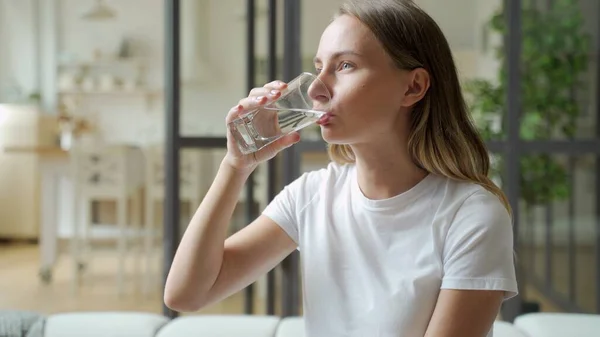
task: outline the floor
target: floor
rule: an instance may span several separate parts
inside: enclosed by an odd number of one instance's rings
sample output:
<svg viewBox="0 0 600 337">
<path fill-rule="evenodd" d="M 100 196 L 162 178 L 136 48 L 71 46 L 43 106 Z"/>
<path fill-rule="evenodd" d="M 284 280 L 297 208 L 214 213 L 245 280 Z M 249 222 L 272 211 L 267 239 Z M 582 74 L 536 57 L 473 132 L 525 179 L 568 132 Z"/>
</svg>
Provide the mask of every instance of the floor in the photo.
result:
<svg viewBox="0 0 600 337">
<path fill-rule="evenodd" d="M 553 247 L 551 257 L 550 270 L 547 271 L 546 253 L 544 247 L 538 247 L 535 249 L 528 249 L 525 247 L 522 252 L 522 258 L 528 271 L 534 274 L 537 279 L 550 284 L 555 291 L 563 297 L 568 298 L 569 294 L 569 278 L 570 274 L 569 269 L 569 260 L 568 249 L 563 247 Z M 574 251 L 575 267 L 575 271 L 573 279 L 575 285 L 574 289 L 574 300 L 584 311 L 595 312 L 596 308 L 597 283 L 596 279 L 598 264 L 596 260 L 596 254 L 593 246 L 585 246 L 580 245 Z M 550 274 L 549 278 L 546 276 Z"/>
<path fill-rule="evenodd" d="M 74 293 L 71 280 L 72 270 L 68 257 L 62 257 L 58 262 L 53 272 L 53 278 L 50 284 L 44 284 L 38 276 L 38 252 L 37 245 L 0 245 L 0 308 L 8 308 L 18 310 L 30 310 L 48 314 L 73 311 L 115 310 L 122 311 L 141 311 L 162 314 L 162 293 L 158 285 L 153 293 L 145 296 L 141 293 L 140 281 L 133 276 L 134 269 L 133 261 L 128 261 L 127 293 L 120 298 L 116 293 L 116 257 L 107 255 L 100 256 L 88 266 L 82 285 L 78 293 Z M 241 293 L 230 297 L 220 303 L 204 309 L 196 314 L 217 313 L 243 313 L 243 294 Z M 255 303 L 255 313 L 265 313 L 264 301 L 258 299 Z"/>
<path fill-rule="evenodd" d="M 115 274 L 116 266 L 116 257 L 107 255 L 99 257 L 91 264 L 86 272 L 94 277 L 84 278 L 83 284 L 78 293 L 74 293 L 71 281 L 71 263 L 67 256 L 62 256 L 54 270 L 53 279 L 50 284 L 44 284 L 38 276 L 38 252 L 37 245 L 29 244 L 7 245 L 0 244 L 0 308 L 8 308 L 22 310 L 30 310 L 48 314 L 75 311 L 104 311 L 108 310 L 123 311 L 141 311 L 162 314 L 162 290 L 157 286 L 154 292 L 147 296 L 141 294 L 139 281 L 132 276 L 134 270 L 133 261 L 129 261 L 127 270 L 130 274 L 127 280 L 128 289 L 125 295 L 121 297 L 117 295 Z M 243 293 L 238 293 L 223 301 L 193 314 L 243 314 Z M 540 302 L 542 311 L 552 312 L 561 311 L 558 307 L 531 287 L 525 287 L 527 299 Z M 255 313 L 260 314 L 265 312 L 265 302 L 259 298 L 255 302 Z"/>
</svg>

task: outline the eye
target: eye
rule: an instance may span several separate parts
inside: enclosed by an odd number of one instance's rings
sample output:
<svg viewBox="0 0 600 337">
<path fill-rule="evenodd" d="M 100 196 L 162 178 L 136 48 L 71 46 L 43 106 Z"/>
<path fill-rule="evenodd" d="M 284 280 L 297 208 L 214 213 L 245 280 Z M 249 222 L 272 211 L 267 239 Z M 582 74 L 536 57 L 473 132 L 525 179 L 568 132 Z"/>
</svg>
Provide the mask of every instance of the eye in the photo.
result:
<svg viewBox="0 0 600 337">
<path fill-rule="evenodd" d="M 342 62 L 341 64 L 341 68 L 342 70 L 346 70 L 354 68 L 354 65 L 348 62 Z"/>
</svg>

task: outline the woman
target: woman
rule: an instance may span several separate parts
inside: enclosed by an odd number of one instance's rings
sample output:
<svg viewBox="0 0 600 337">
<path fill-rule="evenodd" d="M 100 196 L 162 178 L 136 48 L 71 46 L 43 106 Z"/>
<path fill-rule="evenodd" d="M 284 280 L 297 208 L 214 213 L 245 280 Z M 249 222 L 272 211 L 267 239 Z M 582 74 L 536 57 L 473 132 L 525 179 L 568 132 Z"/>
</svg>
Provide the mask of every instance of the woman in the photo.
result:
<svg viewBox="0 0 600 337">
<path fill-rule="evenodd" d="M 308 336 L 392 336 L 479 337 L 488 335 L 503 300 L 516 295 L 517 289 L 513 259 L 512 230 L 509 206 L 504 195 L 488 178 L 489 158 L 483 143 L 469 118 L 448 44 L 440 29 L 430 17 L 409 0 L 352 0 L 347 2 L 323 33 L 315 60 L 318 75 L 331 92 L 331 111 L 319 121 L 333 161 L 327 168 L 306 173 L 285 188 L 250 225 L 226 239 L 227 225 L 247 177 L 258 165 L 299 140 L 298 134 L 289 135 L 254 155 L 242 156 L 229 137 L 228 150 L 211 188 L 192 219 L 179 247 L 166 283 L 165 303 L 177 311 L 194 311 L 238 292 L 274 267 L 295 249 L 300 249 L 304 290 L 304 314 Z M 275 82 L 253 90 L 226 118 L 227 122 L 247 110 L 277 98 L 285 83 Z M 317 92 L 312 92 L 313 99 L 325 99 Z"/>
</svg>

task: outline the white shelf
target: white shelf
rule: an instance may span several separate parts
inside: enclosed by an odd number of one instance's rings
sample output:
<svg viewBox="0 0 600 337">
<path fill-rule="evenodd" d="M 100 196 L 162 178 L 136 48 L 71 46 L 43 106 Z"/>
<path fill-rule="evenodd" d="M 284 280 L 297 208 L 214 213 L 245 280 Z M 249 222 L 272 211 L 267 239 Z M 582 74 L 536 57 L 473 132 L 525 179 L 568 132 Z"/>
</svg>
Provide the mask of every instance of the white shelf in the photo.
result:
<svg viewBox="0 0 600 337">
<path fill-rule="evenodd" d="M 98 67 L 125 66 L 142 66 L 147 64 L 148 60 L 144 58 L 132 57 L 130 58 L 103 58 L 95 60 L 78 60 L 60 63 L 58 68 L 84 68 L 82 67 L 91 68 Z"/>
<path fill-rule="evenodd" d="M 92 91 L 74 90 L 68 90 L 66 91 L 59 91 L 58 94 L 61 95 L 98 95 L 121 96 L 134 96 L 138 95 L 157 96 L 162 94 L 162 91 L 158 90 L 133 90 L 129 91 L 125 90 L 103 91 L 101 90 Z"/>
<path fill-rule="evenodd" d="M 144 103 L 147 109 L 151 109 L 155 101 L 161 98 L 163 93 L 160 89 L 140 89 L 138 90 L 116 90 L 110 91 L 96 90 L 92 91 L 74 90 L 68 90 L 58 91 L 57 95 L 64 98 L 89 99 L 96 97 L 101 97 L 105 98 L 110 97 L 118 99 L 121 98 L 141 99 Z"/>
</svg>

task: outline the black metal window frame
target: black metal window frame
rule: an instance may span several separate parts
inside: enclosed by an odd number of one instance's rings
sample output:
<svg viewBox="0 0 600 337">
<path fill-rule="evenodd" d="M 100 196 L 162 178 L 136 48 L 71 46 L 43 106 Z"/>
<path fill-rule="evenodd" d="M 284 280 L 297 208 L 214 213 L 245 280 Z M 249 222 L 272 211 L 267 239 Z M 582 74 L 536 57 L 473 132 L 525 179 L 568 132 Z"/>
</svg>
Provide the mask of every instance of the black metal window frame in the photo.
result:
<svg viewBox="0 0 600 337">
<path fill-rule="evenodd" d="M 503 155 L 505 162 L 506 183 L 503 187 L 514 211 L 514 245 L 519 250 L 519 204 L 520 194 L 519 161 L 522 156 L 532 154 L 563 154 L 571 156 L 589 154 L 596 155 L 596 295 L 597 311 L 600 312 L 600 103 L 597 103 L 598 122 L 596 126 L 597 138 L 589 140 L 554 140 L 524 141 L 519 138 L 521 93 L 519 89 L 521 80 L 520 65 L 522 35 L 521 22 L 521 0 L 504 0 L 508 23 L 508 33 L 506 37 L 509 88 L 505 100 L 508 110 L 504 125 L 507 135 L 506 140 L 487 142 L 490 152 Z M 179 59 L 180 35 L 179 26 L 180 0 L 166 0 L 165 5 L 166 103 L 165 197 L 164 230 L 164 276 L 165 280 L 177 247 L 180 233 L 177 225 L 179 221 L 179 151 L 183 148 L 226 148 L 226 138 L 182 137 L 179 132 L 180 96 L 179 80 L 180 70 Z M 283 80 L 291 80 L 301 69 L 301 53 L 300 0 L 284 0 L 284 47 Z M 296 251 L 281 263 L 283 273 L 282 288 L 282 316 L 298 316 L 300 301 L 299 258 Z M 283 183 L 287 184 L 299 176 L 301 153 L 326 150 L 323 142 L 303 141 L 282 153 Z M 247 88 L 253 87 L 255 78 L 254 61 L 254 0 L 247 0 L 248 21 L 247 32 Z M 276 0 L 269 0 L 270 13 L 269 17 L 268 46 L 269 64 L 268 79 L 273 80 L 276 76 Z M 502 310 L 503 318 L 509 322 L 523 312 L 523 299 L 521 295 L 505 303 Z M 268 277 L 267 314 L 274 314 L 275 294 L 275 279 L 272 271 Z M 268 183 L 269 201 L 276 195 L 275 160 L 268 163 L 269 172 Z M 546 296 L 568 308 L 577 309 L 545 285 L 541 285 Z M 255 217 L 251 207 L 254 194 L 252 178 L 247 185 L 246 191 L 250 205 L 246 212 L 248 219 Z M 253 295 L 252 286 L 246 289 L 245 313 L 252 313 Z M 527 274 L 518 262 L 516 271 L 522 291 L 527 281 Z M 166 316 L 174 318 L 177 314 L 164 306 L 163 311 Z M 597 80 L 600 81 L 600 67 L 598 67 Z M 597 93 L 600 98 L 600 85 Z M 552 262 L 546 258 L 547 264 Z"/>
<path fill-rule="evenodd" d="M 179 204 L 179 178 L 180 150 L 185 148 L 220 149 L 226 148 L 227 142 L 226 137 L 185 137 L 180 135 L 180 110 L 181 92 L 179 83 L 180 73 L 180 24 L 181 0 L 164 0 L 165 18 L 165 125 L 166 129 L 165 148 L 165 181 L 163 253 L 164 260 L 163 273 L 163 285 L 166 279 L 179 243 L 180 234 L 178 225 L 180 221 Z M 300 49 L 300 2 L 295 0 L 284 0 L 284 46 L 283 81 L 289 81 L 301 70 Z M 292 254 L 282 262 L 281 266 L 284 274 L 282 286 L 283 290 L 282 305 L 283 316 L 298 315 L 300 303 L 297 254 Z M 246 82 L 248 91 L 254 88 L 256 75 L 255 68 L 255 0 L 246 0 L 247 21 L 246 34 L 246 59 L 247 63 Z M 277 78 L 277 0 L 268 0 L 269 11 L 268 26 L 268 76 L 269 82 Z M 284 165 L 284 182 L 291 182 L 297 174 L 297 162 L 298 154 L 291 148 L 282 153 Z M 254 180 L 252 175 L 246 183 L 246 207 L 245 212 L 248 222 L 252 221 L 257 215 L 253 206 L 255 198 Z M 273 270 L 267 274 L 267 291 L 266 314 L 275 315 L 275 274 Z M 272 200 L 277 193 L 276 169 L 276 160 L 271 160 L 267 165 L 268 172 L 267 200 Z M 244 312 L 251 315 L 254 310 L 254 295 L 253 284 L 245 289 Z M 178 313 L 168 308 L 163 302 L 163 315 L 172 318 L 178 317 Z"/>
<path fill-rule="evenodd" d="M 505 190 L 515 213 L 514 218 L 514 242 L 517 252 L 520 248 L 519 227 L 519 209 L 520 189 L 519 163 L 521 156 L 533 154 L 562 154 L 570 156 L 589 154 L 596 155 L 596 251 L 595 255 L 596 267 L 596 310 L 600 313 L 600 102 L 596 102 L 597 115 L 596 128 L 596 138 L 589 140 L 553 140 L 523 141 L 520 136 L 521 95 L 520 86 L 522 75 L 520 71 L 522 35 L 522 9 L 520 0 L 504 0 L 508 32 L 504 39 L 507 47 L 508 87 L 506 99 L 508 110 L 505 123 L 507 137 L 505 141 L 488 143 L 488 146 L 492 152 L 502 153 L 506 161 L 506 183 Z M 544 295 L 567 310 L 572 311 L 581 311 L 574 303 L 574 298 L 566 300 L 551 288 L 550 279 L 542 284 L 534 281 L 529 272 L 524 270 L 521 263 L 517 263 L 517 272 L 521 293 L 528 283 L 538 287 Z M 503 318 L 511 322 L 524 311 L 524 302 L 522 296 L 518 296 L 513 300 L 506 303 L 503 308 Z M 553 260 L 551 255 L 552 244 L 551 229 L 547 225 L 545 243 L 547 248 L 545 254 L 546 274 L 550 269 Z M 569 256 L 574 256 L 574 241 L 569 240 Z M 600 68 L 599 66 L 596 81 L 600 84 Z M 574 266 L 570 266 L 570 272 L 574 273 Z M 574 275 L 571 275 L 571 282 L 573 282 Z M 575 293 L 571 291 L 571 298 Z M 575 226 L 571 221 L 570 226 Z"/>
</svg>

